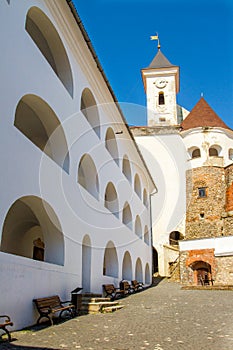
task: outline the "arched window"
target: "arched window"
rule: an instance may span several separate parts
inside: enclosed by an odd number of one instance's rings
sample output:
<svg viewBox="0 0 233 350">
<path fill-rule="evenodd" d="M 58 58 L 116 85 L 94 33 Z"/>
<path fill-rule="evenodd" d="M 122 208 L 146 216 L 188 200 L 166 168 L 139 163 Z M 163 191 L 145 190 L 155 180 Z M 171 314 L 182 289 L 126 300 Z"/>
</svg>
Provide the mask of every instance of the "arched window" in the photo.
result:
<svg viewBox="0 0 233 350">
<path fill-rule="evenodd" d="M 117 217 L 119 217 L 119 206 L 117 194 L 116 190 L 112 182 L 109 182 L 107 186 L 105 192 L 105 207 L 110 211 Z"/>
<path fill-rule="evenodd" d="M 125 155 L 123 158 L 123 165 L 122 169 L 123 173 L 129 181 L 130 183 L 132 180 L 131 169 L 129 160 L 127 156 Z"/>
<path fill-rule="evenodd" d="M 117 278 L 118 276 L 118 261 L 117 252 L 114 243 L 111 241 L 109 241 L 105 249 L 104 255 L 103 270 L 103 275 L 110 276 Z"/>
<path fill-rule="evenodd" d="M 229 159 L 232 160 L 233 160 L 233 149 L 229 149 Z"/>
<path fill-rule="evenodd" d="M 165 104 L 165 100 L 164 93 L 163 92 L 159 92 L 158 100 L 158 104 L 160 105 L 164 105 Z"/>
<path fill-rule="evenodd" d="M 136 262 L 135 273 L 135 278 L 137 281 L 142 283 L 143 282 L 143 278 L 142 265 L 141 260 L 139 257 Z"/>
<path fill-rule="evenodd" d="M 112 128 L 110 126 L 107 130 L 105 140 L 105 144 L 106 148 L 111 155 L 115 162 L 118 164 L 119 159 L 117 143 L 116 141 L 115 134 Z"/>
<path fill-rule="evenodd" d="M 129 252 L 127 250 L 124 255 L 122 267 L 122 280 L 126 280 L 131 281 L 132 279 L 132 262 L 131 257 Z"/>
<path fill-rule="evenodd" d="M 38 260 L 59 265 L 64 265 L 64 239 L 60 223 L 52 207 L 41 198 L 34 196 L 25 196 L 15 201 L 7 213 L 4 223 L 1 244 L 1 251 L 11 254 L 17 255 L 36 260 Z"/>
<path fill-rule="evenodd" d="M 53 70 L 67 90 L 73 98 L 73 81 L 71 69 L 68 57 L 65 49 L 61 39 L 55 27 L 47 16 L 37 7 L 31 7 L 27 14 L 25 28 L 28 33 L 47 61 L 50 65 Z"/>
<path fill-rule="evenodd" d="M 98 199 L 99 195 L 99 184 L 97 172 L 95 165 L 92 159 L 89 154 L 84 154 L 81 159 L 79 164 L 78 171 L 78 183 L 82 186 L 92 195 L 97 199 Z"/>
<path fill-rule="evenodd" d="M 141 221 L 139 215 L 136 216 L 135 225 L 135 234 L 140 238 L 142 238 L 142 228 Z"/>
<path fill-rule="evenodd" d="M 132 215 L 130 207 L 127 201 L 124 206 L 123 211 L 122 222 L 132 230 Z"/>
<path fill-rule="evenodd" d="M 85 88 L 82 93 L 81 102 L 81 110 L 97 135 L 100 139 L 100 123 L 98 110 L 95 99 L 91 91 L 87 88 Z"/>
<path fill-rule="evenodd" d="M 210 147 L 209 150 L 209 156 L 218 157 L 221 151 L 221 147 L 218 145 L 214 145 Z"/>
<path fill-rule="evenodd" d="M 149 232 L 147 224 L 144 229 L 144 241 L 148 246 L 150 241 L 149 235 Z"/>
<path fill-rule="evenodd" d="M 137 194 L 139 197 L 140 199 L 141 197 L 141 185 L 140 180 L 138 174 L 136 174 L 134 180 L 134 189 Z"/>
<path fill-rule="evenodd" d="M 201 157 L 200 149 L 199 148 L 195 148 L 192 152 L 192 156 L 191 154 L 192 159 L 196 158 Z"/>
<path fill-rule="evenodd" d="M 47 103 L 38 96 L 29 94 L 22 97 L 17 106 L 15 116 L 14 125 L 30 140 L 68 173 L 69 173 L 69 152 L 63 128 L 59 120 L 54 112 Z"/>
<path fill-rule="evenodd" d="M 143 194 L 143 203 L 147 208 L 148 206 L 148 196 L 147 191 L 144 187 Z"/>
</svg>

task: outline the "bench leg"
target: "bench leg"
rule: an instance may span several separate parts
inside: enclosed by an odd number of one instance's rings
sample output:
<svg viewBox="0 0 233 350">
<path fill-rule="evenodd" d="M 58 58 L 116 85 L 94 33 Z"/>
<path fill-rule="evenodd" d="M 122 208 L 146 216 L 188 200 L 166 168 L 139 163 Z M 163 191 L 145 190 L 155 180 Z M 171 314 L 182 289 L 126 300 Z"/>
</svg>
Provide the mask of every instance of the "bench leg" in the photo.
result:
<svg viewBox="0 0 233 350">
<path fill-rule="evenodd" d="M 9 329 L 8 331 L 6 327 L 2 327 L 2 329 L 6 334 L 8 338 L 8 341 L 11 342 L 11 335 L 9 331 Z"/>
</svg>

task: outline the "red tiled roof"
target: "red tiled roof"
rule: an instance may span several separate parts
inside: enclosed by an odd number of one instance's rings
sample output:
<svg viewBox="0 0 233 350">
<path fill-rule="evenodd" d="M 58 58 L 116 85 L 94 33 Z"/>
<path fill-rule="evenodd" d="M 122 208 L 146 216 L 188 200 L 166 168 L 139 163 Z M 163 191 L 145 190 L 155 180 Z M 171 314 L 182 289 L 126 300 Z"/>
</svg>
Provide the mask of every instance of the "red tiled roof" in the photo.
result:
<svg viewBox="0 0 233 350">
<path fill-rule="evenodd" d="M 223 121 L 214 111 L 205 100 L 202 96 L 201 98 L 181 124 L 181 129 L 186 130 L 193 128 L 200 127 L 219 127 L 227 129 L 230 129 Z"/>
</svg>

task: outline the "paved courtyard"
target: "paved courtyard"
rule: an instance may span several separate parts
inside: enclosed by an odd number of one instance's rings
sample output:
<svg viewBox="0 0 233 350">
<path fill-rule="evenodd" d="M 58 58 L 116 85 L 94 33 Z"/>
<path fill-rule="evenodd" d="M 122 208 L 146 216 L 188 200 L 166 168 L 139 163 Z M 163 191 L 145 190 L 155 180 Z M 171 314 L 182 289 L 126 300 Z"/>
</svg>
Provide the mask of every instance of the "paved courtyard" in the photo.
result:
<svg viewBox="0 0 233 350">
<path fill-rule="evenodd" d="M 106 349 L 123 350 L 143 349 L 152 350 L 190 350 L 233 350 L 233 291 L 181 290 L 180 285 L 164 280 L 156 286 L 121 300 L 125 308 L 113 313 L 81 316 L 61 324 L 39 330 L 22 331 L 13 333 L 13 338 L 18 339 L 9 344 L 0 342 L 0 349 L 31 350 L 56 349 L 85 349 L 102 350 Z"/>
</svg>

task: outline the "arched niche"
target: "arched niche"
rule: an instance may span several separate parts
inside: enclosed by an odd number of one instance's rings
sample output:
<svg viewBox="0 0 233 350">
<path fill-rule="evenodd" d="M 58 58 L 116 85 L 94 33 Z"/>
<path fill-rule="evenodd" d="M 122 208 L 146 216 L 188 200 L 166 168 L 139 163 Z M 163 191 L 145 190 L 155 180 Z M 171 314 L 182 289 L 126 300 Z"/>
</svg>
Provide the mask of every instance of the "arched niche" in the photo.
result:
<svg viewBox="0 0 233 350">
<path fill-rule="evenodd" d="M 98 109 L 95 99 L 90 89 L 86 88 L 85 88 L 82 93 L 81 100 L 81 110 L 84 115 L 91 126 L 99 138 L 100 138 L 100 121 Z"/>
<path fill-rule="evenodd" d="M 111 155 L 115 162 L 118 164 L 119 160 L 118 148 L 116 139 L 115 134 L 112 128 L 110 127 L 109 127 L 106 132 L 105 141 L 105 146 L 108 151 Z"/>
<path fill-rule="evenodd" d="M 131 281 L 132 279 L 132 260 L 129 252 L 127 250 L 124 255 L 122 267 L 122 280 L 126 280 Z"/>
<path fill-rule="evenodd" d="M 141 198 L 141 184 L 140 179 L 138 174 L 136 174 L 134 178 L 134 191 L 135 191 L 139 198 Z"/>
<path fill-rule="evenodd" d="M 106 188 L 105 193 L 105 201 L 104 203 L 105 207 L 117 217 L 119 217 L 119 205 L 117 193 L 115 187 L 112 182 L 109 182 Z"/>
<path fill-rule="evenodd" d="M 144 229 L 144 241 L 148 246 L 150 243 L 150 236 L 148 226 L 146 225 Z"/>
<path fill-rule="evenodd" d="M 35 196 L 26 196 L 20 198 L 13 203 L 8 212 L 5 219 L 3 229 L 1 245 L 1 251 L 11 254 L 22 256 L 30 259 L 43 260 L 46 262 L 64 266 L 64 239 L 61 226 L 59 220 L 51 206 L 46 202 L 40 198 Z M 40 258 L 38 258 L 38 251 L 35 253 L 35 247 L 44 250 L 42 259 L 39 253 Z"/>
<path fill-rule="evenodd" d="M 145 270 L 145 282 L 146 284 L 150 284 L 151 282 L 151 277 L 150 268 L 148 263 L 146 263 Z"/>
<path fill-rule="evenodd" d="M 118 269 L 119 271 L 117 252 L 114 243 L 111 241 L 109 241 L 106 246 L 104 254 L 103 271 L 103 275 L 109 276 L 117 278 L 118 276 Z"/>
<path fill-rule="evenodd" d="M 83 187 L 93 196 L 98 200 L 99 196 L 99 183 L 97 171 L 94 162 L 92 158 L 89 154 L 84 154 L 81 159 L 79 163 L 78 170 L 78 183 Z"/>
<path fill-rule="evenodd" d="M 136 262 L 135 271 L 135 279 L 139 282 L 143 282 L 143 276 L 142 263 L 140 258 L 138 258 Z"/>
<path fill-rule="evenodd" d="M 91 241 L 89 235 L 85 235 L 82 241 L 82 284 L 83 292 L 90 292 L 91 290 L 91 264 L 92 256 Z"/>
<path fill-rule="evenodd" d="M 62 83 L 70 95 L 73 98 L 73 80 L 71 68 L 66 50 L 58 33 L 58 32 L 52 22 L 42 10 L 35 6 L 30 8 L 27 14 L 26 19 L 25 28 L 28 33 L 40 51 Z"/>
<path fill-rule="evenodd" d="M 63 128 L 57 116 L 48 104 L 44 100 L 37 96 L 32 94 L 29 94 L 22 97 L 17 105 L 15 115 L 14 125 L 19 130 L 32 142 L 44 152 L 61 167 L 69 174 L 69 165 L 70 161 L 69 152 L 65 135 Z"/>
<path fill-rule="evenodd" d="M 142 238 L 142 227 L 141 220 L 139 216 L 140 215 L 137 215 L 135 221 L 135 234 L 140 238 Z"/>
<path fill-rule="evenodd" d="M 124 174 L 130 183 L 131 183 L 132 179 L 131 168 L 129 160 L 126 154 L 123 158 L 123 162 L 122 169 L 123 174 Z"/>
<path fill-rule="evenodd" d="M 128 202 L 127 201 L 124 205 L 122 217 L 122 221 L 124 225 L 125 224 L 128 228 L 132 230 L 132 214 L 130 206 Z"/>
</svg>

